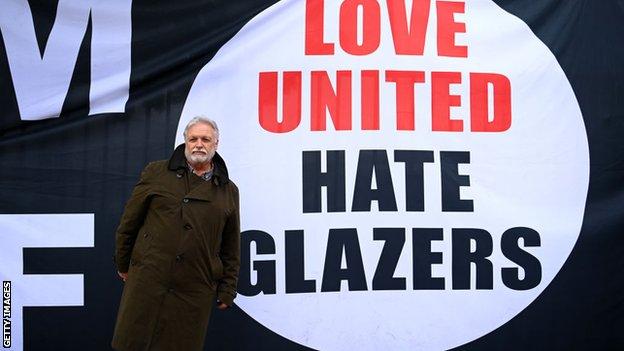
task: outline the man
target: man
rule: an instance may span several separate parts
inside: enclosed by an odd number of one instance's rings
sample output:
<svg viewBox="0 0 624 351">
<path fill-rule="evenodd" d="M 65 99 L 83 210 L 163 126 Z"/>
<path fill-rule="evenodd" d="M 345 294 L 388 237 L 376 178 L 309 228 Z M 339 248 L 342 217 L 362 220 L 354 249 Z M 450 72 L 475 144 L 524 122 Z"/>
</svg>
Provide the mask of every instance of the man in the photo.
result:
<svg viewBox="0 0 624 351">
<path fill-rule="evenodd" d="M 238 188 L 229 178 L 224 161 L 216 152 L 219 134 L 216 123 L 204 117 L 196 117 L 189 122 L 184 131 L 185 144 L 178 146 L 170 159 L 150 163 L 144 170 L 128 201 L 116 233 L 116 263 L 119 275 L 125 283 L 118 314 L 112 344 L 116 350 L 201 350 L 212 306 L 216 299 L 218 309 L 224 309 L 231 305 L 235 296 L 240 260 L 240 238 Z"/>
</svg>

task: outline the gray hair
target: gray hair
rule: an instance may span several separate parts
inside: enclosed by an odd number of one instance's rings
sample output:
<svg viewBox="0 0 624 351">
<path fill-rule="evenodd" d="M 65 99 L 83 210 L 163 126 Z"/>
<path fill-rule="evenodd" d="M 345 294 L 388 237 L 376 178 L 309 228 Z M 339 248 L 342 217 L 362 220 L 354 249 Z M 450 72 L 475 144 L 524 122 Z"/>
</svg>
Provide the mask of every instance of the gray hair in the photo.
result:
<svg viewBox="0 0 624 351">
<path fill-rule="evenodd" d="M 210 126 L 214 131 L 216 135 L 216 138 L 218 141 L 219 137 L 219 130 L 216 122 L 213 120 L 207 117 L 203 116 L 200 115 L 193 118 L 189 121 L 184 130 L 183 135 L 186 142 L 187 133 L 188 129 L 194 125 L 200 123 L 206 124 Z"/>
</svg>

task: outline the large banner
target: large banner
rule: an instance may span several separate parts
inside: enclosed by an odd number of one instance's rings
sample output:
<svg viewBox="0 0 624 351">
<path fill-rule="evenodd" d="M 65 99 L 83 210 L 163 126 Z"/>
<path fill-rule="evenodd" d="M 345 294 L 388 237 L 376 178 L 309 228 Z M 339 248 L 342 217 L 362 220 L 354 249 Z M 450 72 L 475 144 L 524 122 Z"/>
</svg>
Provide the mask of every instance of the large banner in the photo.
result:
<svg viewBox="0 0 624 351">
<path fill-rule="evenodd" d="M 241 269 L 235 308 L 212 313 L 205 349 L 234 350 L 519 350 L 586 349 L 615 350 L 624 348 L 623 260 L 624 190 L 624 65 L 624 6 L 621 2 L 465 0 L 370 0 L 200 1 L 74 0 L 40 1 L 10 0 L 0 4 L 0 183 L 0 271 L 3 283 L 3 347 L 15 350 L 107 350 L 109 346 L 122 287 L 112 262 L 114 234 L 123 207 L 146 162 L 169 157 L 190 118 L 205 114 L 220 123 L 219 151 L 241 193 Z"/>
</svg>

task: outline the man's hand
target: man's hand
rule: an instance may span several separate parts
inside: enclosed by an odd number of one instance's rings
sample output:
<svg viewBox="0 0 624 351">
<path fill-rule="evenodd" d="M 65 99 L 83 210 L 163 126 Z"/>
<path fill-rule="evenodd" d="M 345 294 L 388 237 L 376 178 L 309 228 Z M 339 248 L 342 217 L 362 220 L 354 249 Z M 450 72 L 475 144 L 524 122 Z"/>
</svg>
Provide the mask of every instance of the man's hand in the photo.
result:
<svg viewBox="0 0 624 351">
<path fill-rule="evenodd" d="M 128 273 L 123 273 L 118 271 L 118 274 L 119 276 L 122 280 L 124 283 L 127 279 Z"/>
<path fill-rule="evenodd" d="M 217 308 L 221 310 L 224 310 L 228 308 L 229 306 L 226 304 L 222 302 L 218 301 L 217 302 Z"/>
</svg>

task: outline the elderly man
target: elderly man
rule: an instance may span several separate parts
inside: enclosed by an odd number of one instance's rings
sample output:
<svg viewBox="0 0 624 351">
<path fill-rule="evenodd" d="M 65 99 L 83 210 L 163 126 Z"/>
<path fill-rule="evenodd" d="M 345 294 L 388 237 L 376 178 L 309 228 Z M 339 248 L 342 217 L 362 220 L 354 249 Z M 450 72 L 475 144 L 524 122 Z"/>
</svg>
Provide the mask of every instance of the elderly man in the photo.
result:
<svg viewBox="0 0 624 351">
<path fill-rule="evenodd" d="M 238 189 L 229 178 L 224 161 L 216 152 L 219 134 L 217 124 L 208 118 L 196 117 L 189 122 L 184 131 L 185 144 L 178 146 L 170 159 L 150 163 L 144 170 L 128 201 L 116 233 L 116 263 L 119 275 L 125 282 L 112 343 L 113 348 L 120 350 L 201 350 L 212 307 L 216 300 L 218 309 L 224 309 L 231 305 L 235 296 L 240 260 L 240 239 Z"/>
</svg>

